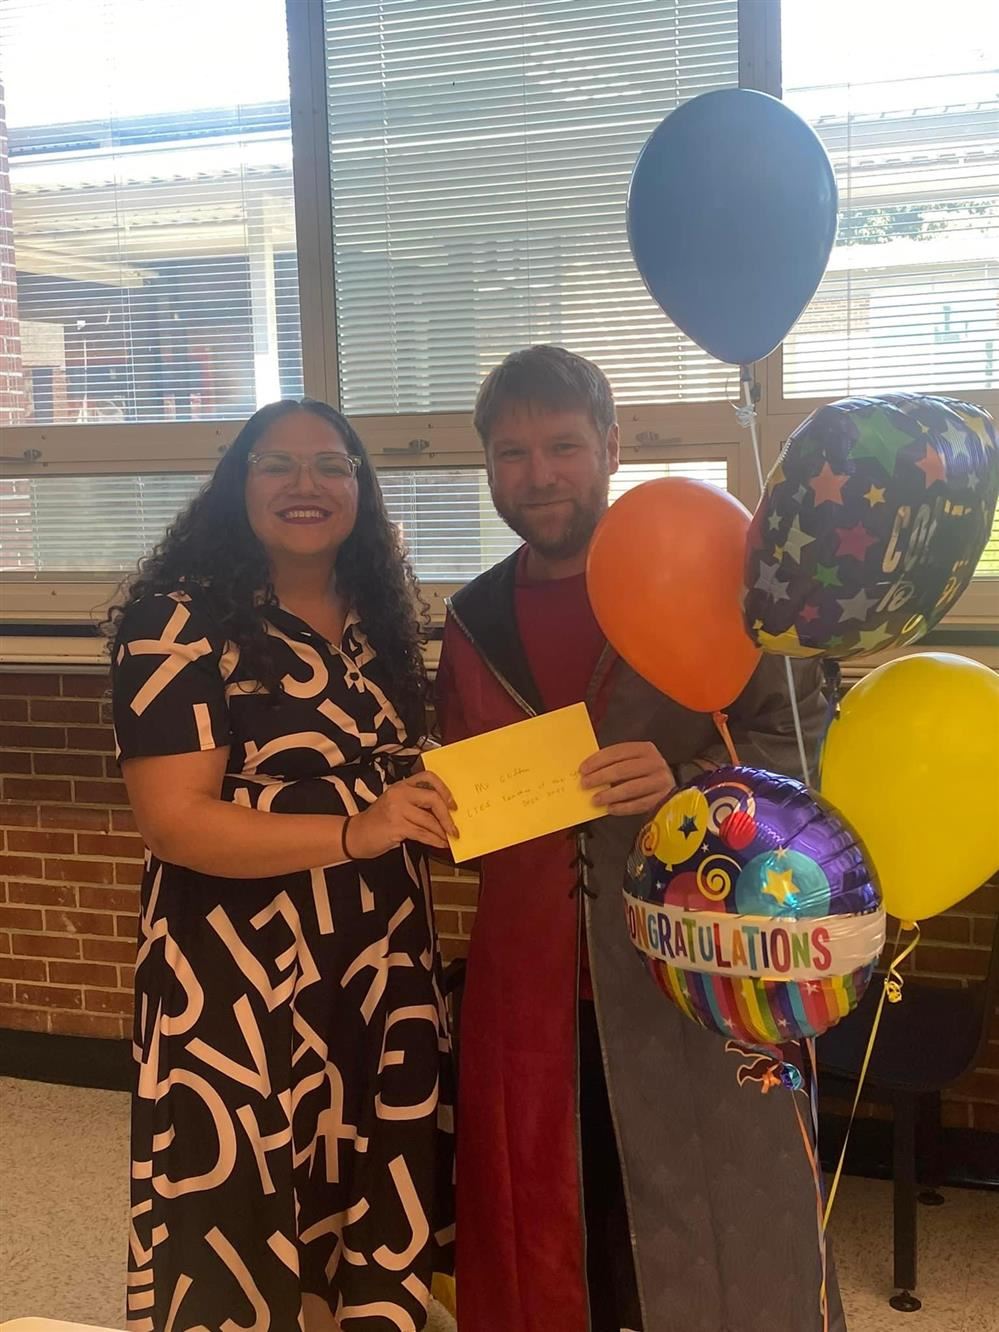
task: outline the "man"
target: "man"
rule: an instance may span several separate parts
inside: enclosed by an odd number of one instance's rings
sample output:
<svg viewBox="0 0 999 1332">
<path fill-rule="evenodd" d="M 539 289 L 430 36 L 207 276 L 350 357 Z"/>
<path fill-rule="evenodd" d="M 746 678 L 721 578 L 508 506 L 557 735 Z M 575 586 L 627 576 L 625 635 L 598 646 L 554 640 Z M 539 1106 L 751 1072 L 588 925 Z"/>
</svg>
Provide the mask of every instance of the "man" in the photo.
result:
<svg viewBox="0 0 999 1332">
<path fill-rule="evenodd" d="M 638 678 L 606 645 L 585 596 L 585 563 L 589 541 L 608 503 L 609 477 L 619 466 L 619 434 L 610 387 L 597 366 L 556 347 L 536 347 L 510 356 L 482 385 L 475 412 L 495 507 L 525 543 L 519 551 L 469 584 L 450 605 L 438 684 L 439 715 L 445 744 L 586 699 L 603 748 L 582 770 L 614 817 L 596 821 L 581 840 L 561 833 L 485 857 L 462 1011 L 458 1131 L 457 1289 L 462 1332 L 608 1332 L 644 1326 L 645 1332 L 822 1332 L 845 1327 L 831 1271 L 824 1303 L 816 1182 L 791 1093 L 761 1095 L 755 1085 L 737 1086 L 739 1062 L 718 1036 L 699 1029 L 656 993 L 628 939 L 620 897 L 625 861 L 644 818 L 661 804 L 672 785 L 725 758 L 710 717 L 689 712 Z M 729 713 L 743 761 L 789 773 L 799 766 L 781 661 L 767 659 Z M 810 669 L 799 676 L 799 700 L 805 724 L 814 736 L 821 718 L 816 673 Z M 809 1123 L 807 1100 L 800 1100 L 801 1125 Z"/>
</svg>

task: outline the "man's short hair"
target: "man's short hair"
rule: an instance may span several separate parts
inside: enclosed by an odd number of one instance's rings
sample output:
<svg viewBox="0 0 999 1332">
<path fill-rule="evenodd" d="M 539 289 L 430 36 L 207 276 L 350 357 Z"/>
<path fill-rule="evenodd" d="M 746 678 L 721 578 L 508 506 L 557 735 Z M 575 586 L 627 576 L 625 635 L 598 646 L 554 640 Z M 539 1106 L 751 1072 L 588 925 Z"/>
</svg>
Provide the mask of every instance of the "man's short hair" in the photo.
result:
<svg viewBox="0 0 999 1332">
<path fill-rule="evenodd" d="M 487 444 L 498 417 L 512 404 L 552 412 L 580 410 L 587 414 L 602 437 L 606 436 L 617 417 L 611 386 L 600 368 L 584 358 L 557 346 L 538 345 L 511 354 L 490 373 L 480 388 L 474 411 L 474 424 L 482 442 Z"/>
</svg>

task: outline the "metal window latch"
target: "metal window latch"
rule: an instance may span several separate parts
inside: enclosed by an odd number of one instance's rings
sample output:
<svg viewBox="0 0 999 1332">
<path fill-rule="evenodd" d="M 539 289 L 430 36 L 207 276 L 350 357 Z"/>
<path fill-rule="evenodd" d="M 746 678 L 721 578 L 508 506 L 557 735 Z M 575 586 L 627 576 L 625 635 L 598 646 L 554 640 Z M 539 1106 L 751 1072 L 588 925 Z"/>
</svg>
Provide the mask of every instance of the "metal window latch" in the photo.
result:
<svg viewBox="0 0 999 1332">
<path fill-rule="evenodd" d="M 23 451 L 20 457 L 11 454 L 5 455 L 0 455 L 0 462 L 8 466 L 13 466 L 17 467 L 21 466 L 22 462 L 30 464 L 36 464 L 41 463 L 43 456 L 42 450 L 35 448 L 30 448 Z"/>
<path fill-rule="evenodd" d="M 421 454 L 430 450 L 431 446 L 430 441 L 422 438 L 415 438 L 409 440 L 405 447 L 388 447 L 382 451 L 387 455 L 404 455 Z"/>
<path fill-rule="evenodd" d="M 663 438 L 654 430 L 643 430 L 635 435 L 636 447 L 642 448 L 672 446 L 678 445 L 682 443 L 681 437 L 673 437 Z"/>
</svg>

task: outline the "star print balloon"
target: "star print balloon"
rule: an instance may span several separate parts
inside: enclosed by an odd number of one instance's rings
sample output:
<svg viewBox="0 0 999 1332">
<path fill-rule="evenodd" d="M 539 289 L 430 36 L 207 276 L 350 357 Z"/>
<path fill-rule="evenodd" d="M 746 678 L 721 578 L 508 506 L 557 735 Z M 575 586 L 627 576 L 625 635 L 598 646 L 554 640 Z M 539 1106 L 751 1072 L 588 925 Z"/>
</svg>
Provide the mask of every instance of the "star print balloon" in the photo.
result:
<svg viewBox="0 0 999 1332">
<path fill-rule="evenodd" d="M 768 481 L 750 529 L 746 569 L 745 626 L 764 651 L 798 657 L 822 655 L 841 659 L 915 641 L 949 612 L 968 585 L 992 529 L 999 492 L 999 441 L 991 417 L 978 406 L 937 397 L 900 394 L 844 400 L 819 409 L 794 431 Z"/>
<path fill-rule="evenodd" d="M 628 863 L 624 899 L 630 938 L 658 986 L 689 1018 L 738 1042 L 770 1048 L 820 1034 L 849 1013 L 862 997 L 884 942 L 885 919 L 875 875 L 855 835 L 837 813 L 796 780 L 745 767 L 727 767 L 706 774 L 674 792 L 641 833 Z"/>
</svg>

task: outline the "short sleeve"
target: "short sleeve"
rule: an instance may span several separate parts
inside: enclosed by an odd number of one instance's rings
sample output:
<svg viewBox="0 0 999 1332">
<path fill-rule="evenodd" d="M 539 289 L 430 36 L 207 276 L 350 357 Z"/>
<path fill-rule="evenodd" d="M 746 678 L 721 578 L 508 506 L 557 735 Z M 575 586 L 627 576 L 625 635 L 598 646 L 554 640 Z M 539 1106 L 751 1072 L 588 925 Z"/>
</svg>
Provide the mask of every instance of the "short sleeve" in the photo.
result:
<svg viewBox="0 0 999 1332">
<path fill-rule="evenodd" d="M 117 752 L 120 759 L 188 753 L 224 747 L 231 741 L 223 668 L 227 645 L 206 614 L 182 593 L 148 595 L 132 605 L 123 616 L 115 644 L 112 666 L 113 717 Z"/>
</svg>

